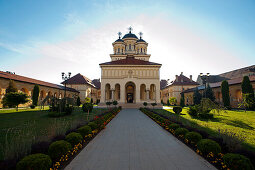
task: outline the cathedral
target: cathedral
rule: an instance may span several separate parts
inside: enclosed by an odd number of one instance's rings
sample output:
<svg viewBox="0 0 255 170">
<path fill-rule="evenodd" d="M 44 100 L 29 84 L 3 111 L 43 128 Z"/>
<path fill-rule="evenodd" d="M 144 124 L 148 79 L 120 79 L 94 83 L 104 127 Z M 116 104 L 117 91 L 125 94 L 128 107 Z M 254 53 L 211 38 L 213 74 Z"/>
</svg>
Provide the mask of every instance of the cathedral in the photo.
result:
<svg viewBox="0 0 255 170">
<path fill-rule="evenodd" d="M 101 68 L 101 97 L 100 102 L 103 106 L 107 102 L 116 100 L 119 104 L 123 106 L 130 105 L 141 105 L 145 102 L 150 103 L 156 103 L 160 106 L 160 72 L 161 64 L 150 62 L 150 54 L 147 54 L 147 50 L 148 44 L 142 37 L 142 33 L 139 33 L 140 37 L 139 38 L 132 32 L 132 28 L 130 26 L 129 32 L 122 37 L 120 32 L 118 33 L 119 37 L 116 41 L 112 43 L 113 47 L 113 54 L 110 54 L 111 61 L 109 62 L 99 64 Z"/>
</svg>

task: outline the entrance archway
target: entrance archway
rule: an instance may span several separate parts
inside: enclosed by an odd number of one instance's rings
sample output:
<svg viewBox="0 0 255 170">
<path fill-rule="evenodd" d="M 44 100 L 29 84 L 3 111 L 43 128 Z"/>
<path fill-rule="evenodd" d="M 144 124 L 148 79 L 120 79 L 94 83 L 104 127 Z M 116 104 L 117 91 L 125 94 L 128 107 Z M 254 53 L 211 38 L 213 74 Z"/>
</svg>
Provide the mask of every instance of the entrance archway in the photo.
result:
<svg viewBox="0 0 255 170">
<path fill-rule="evenodd" d="M 136 88 L 134 83 L 132 82 L 128 82 L 129 83 L 126 83 L 125 87 L 126 93 L 125 97 L 126 95 L 126 103 L 135 103 L 135 88 Z"/>
</svg>

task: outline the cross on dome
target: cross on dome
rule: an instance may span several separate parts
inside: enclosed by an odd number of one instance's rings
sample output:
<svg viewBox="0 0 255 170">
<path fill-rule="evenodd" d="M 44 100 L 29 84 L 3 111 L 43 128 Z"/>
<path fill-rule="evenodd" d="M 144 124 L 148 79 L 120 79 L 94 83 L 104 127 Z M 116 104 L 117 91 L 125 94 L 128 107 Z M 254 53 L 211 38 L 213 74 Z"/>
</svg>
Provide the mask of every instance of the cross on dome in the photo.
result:
<svg viewBox="0 0 255 170">
<path fill-rule="evenodd" d="M 119 40 L 122 34 L 121 32 L 118 32 L 119 38 Z"/>
<path fill-rule="evenodd" d="M 128 29 L 130 34 L 132 32 L 133 28 L 130 26 Z"/>
<path fill-rule="evenodd" d="M 143 33 L 141 32 L 139 32 L 140 38 L 141 40 L 142 38 Z"/>
</svg>

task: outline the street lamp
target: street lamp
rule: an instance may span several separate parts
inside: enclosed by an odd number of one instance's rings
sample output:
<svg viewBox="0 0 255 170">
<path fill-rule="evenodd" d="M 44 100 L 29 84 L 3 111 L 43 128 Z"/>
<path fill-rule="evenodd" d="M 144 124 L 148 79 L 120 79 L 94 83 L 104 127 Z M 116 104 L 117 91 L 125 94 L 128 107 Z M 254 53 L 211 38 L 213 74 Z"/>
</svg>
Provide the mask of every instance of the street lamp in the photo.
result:
<svg viewBox="0 0 255 170">
<path fill-rule="evenodd" d="M 64 80 L 65 89 L 64 90 L 64 98 L 66 98 L 66 83 L 69 78 L 70 80 L 71 72 L 68 72 L 68 74 L 65 74 L 63 71 L 62 73 L 62 80 Z"/>
<path fill-rule="evenodd" d="M 206 84 L 210 73 L 208 73 L 204 75 L 202 74 L 204 73 L 200 73 L 200 78 L 202 79 L 202 83 L 203 83 L 205 87 L 205 90 L 204 93 L 206 99 Z"/>
</svg>

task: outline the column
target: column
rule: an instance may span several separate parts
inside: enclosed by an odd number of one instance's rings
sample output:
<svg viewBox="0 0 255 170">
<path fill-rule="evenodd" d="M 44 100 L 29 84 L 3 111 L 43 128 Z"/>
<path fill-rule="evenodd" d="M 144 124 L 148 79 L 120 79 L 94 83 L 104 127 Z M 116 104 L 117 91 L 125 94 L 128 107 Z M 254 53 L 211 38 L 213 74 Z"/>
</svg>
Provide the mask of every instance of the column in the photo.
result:
<svg viewBox="0 0 255 170">
<path fill-rule="evenodd" d="M 105 86 L 103 83 L 101 86 L 101 94 L 100 103 L 105 103 Z"/>
<path fill-rule="evenodd" d="M 140 103 L 140 86 L 137 86 L 135 95 L 135 99 L 136 103 Z"/>
<path fill-rule="evenodd" d="M 125 85 L 120 85 L 120 103 L 125 103 L 125 96 L 126 98 L 125 89 Z"/>
<path fill-rule="evenodd" d="M 149 90 L 147 88 L 146 93 L 146 100 L 149 101 Z"/>
<path fill-rule="evenodd" d="M 160 87 L 159 83 L 158 83 L 155 88 L 157 88 L 155 90 L 156 96 L 155 101 L 156 99 L 156 103 L 161 103 L 160 98 Z"/>
<path fill-rule="evenodd" d="M 112 95 L 111 93 L 111 99 L 114 100 L 115 100 L 114 91 L 116 90 L 111 90 Z"/>
</svg>

